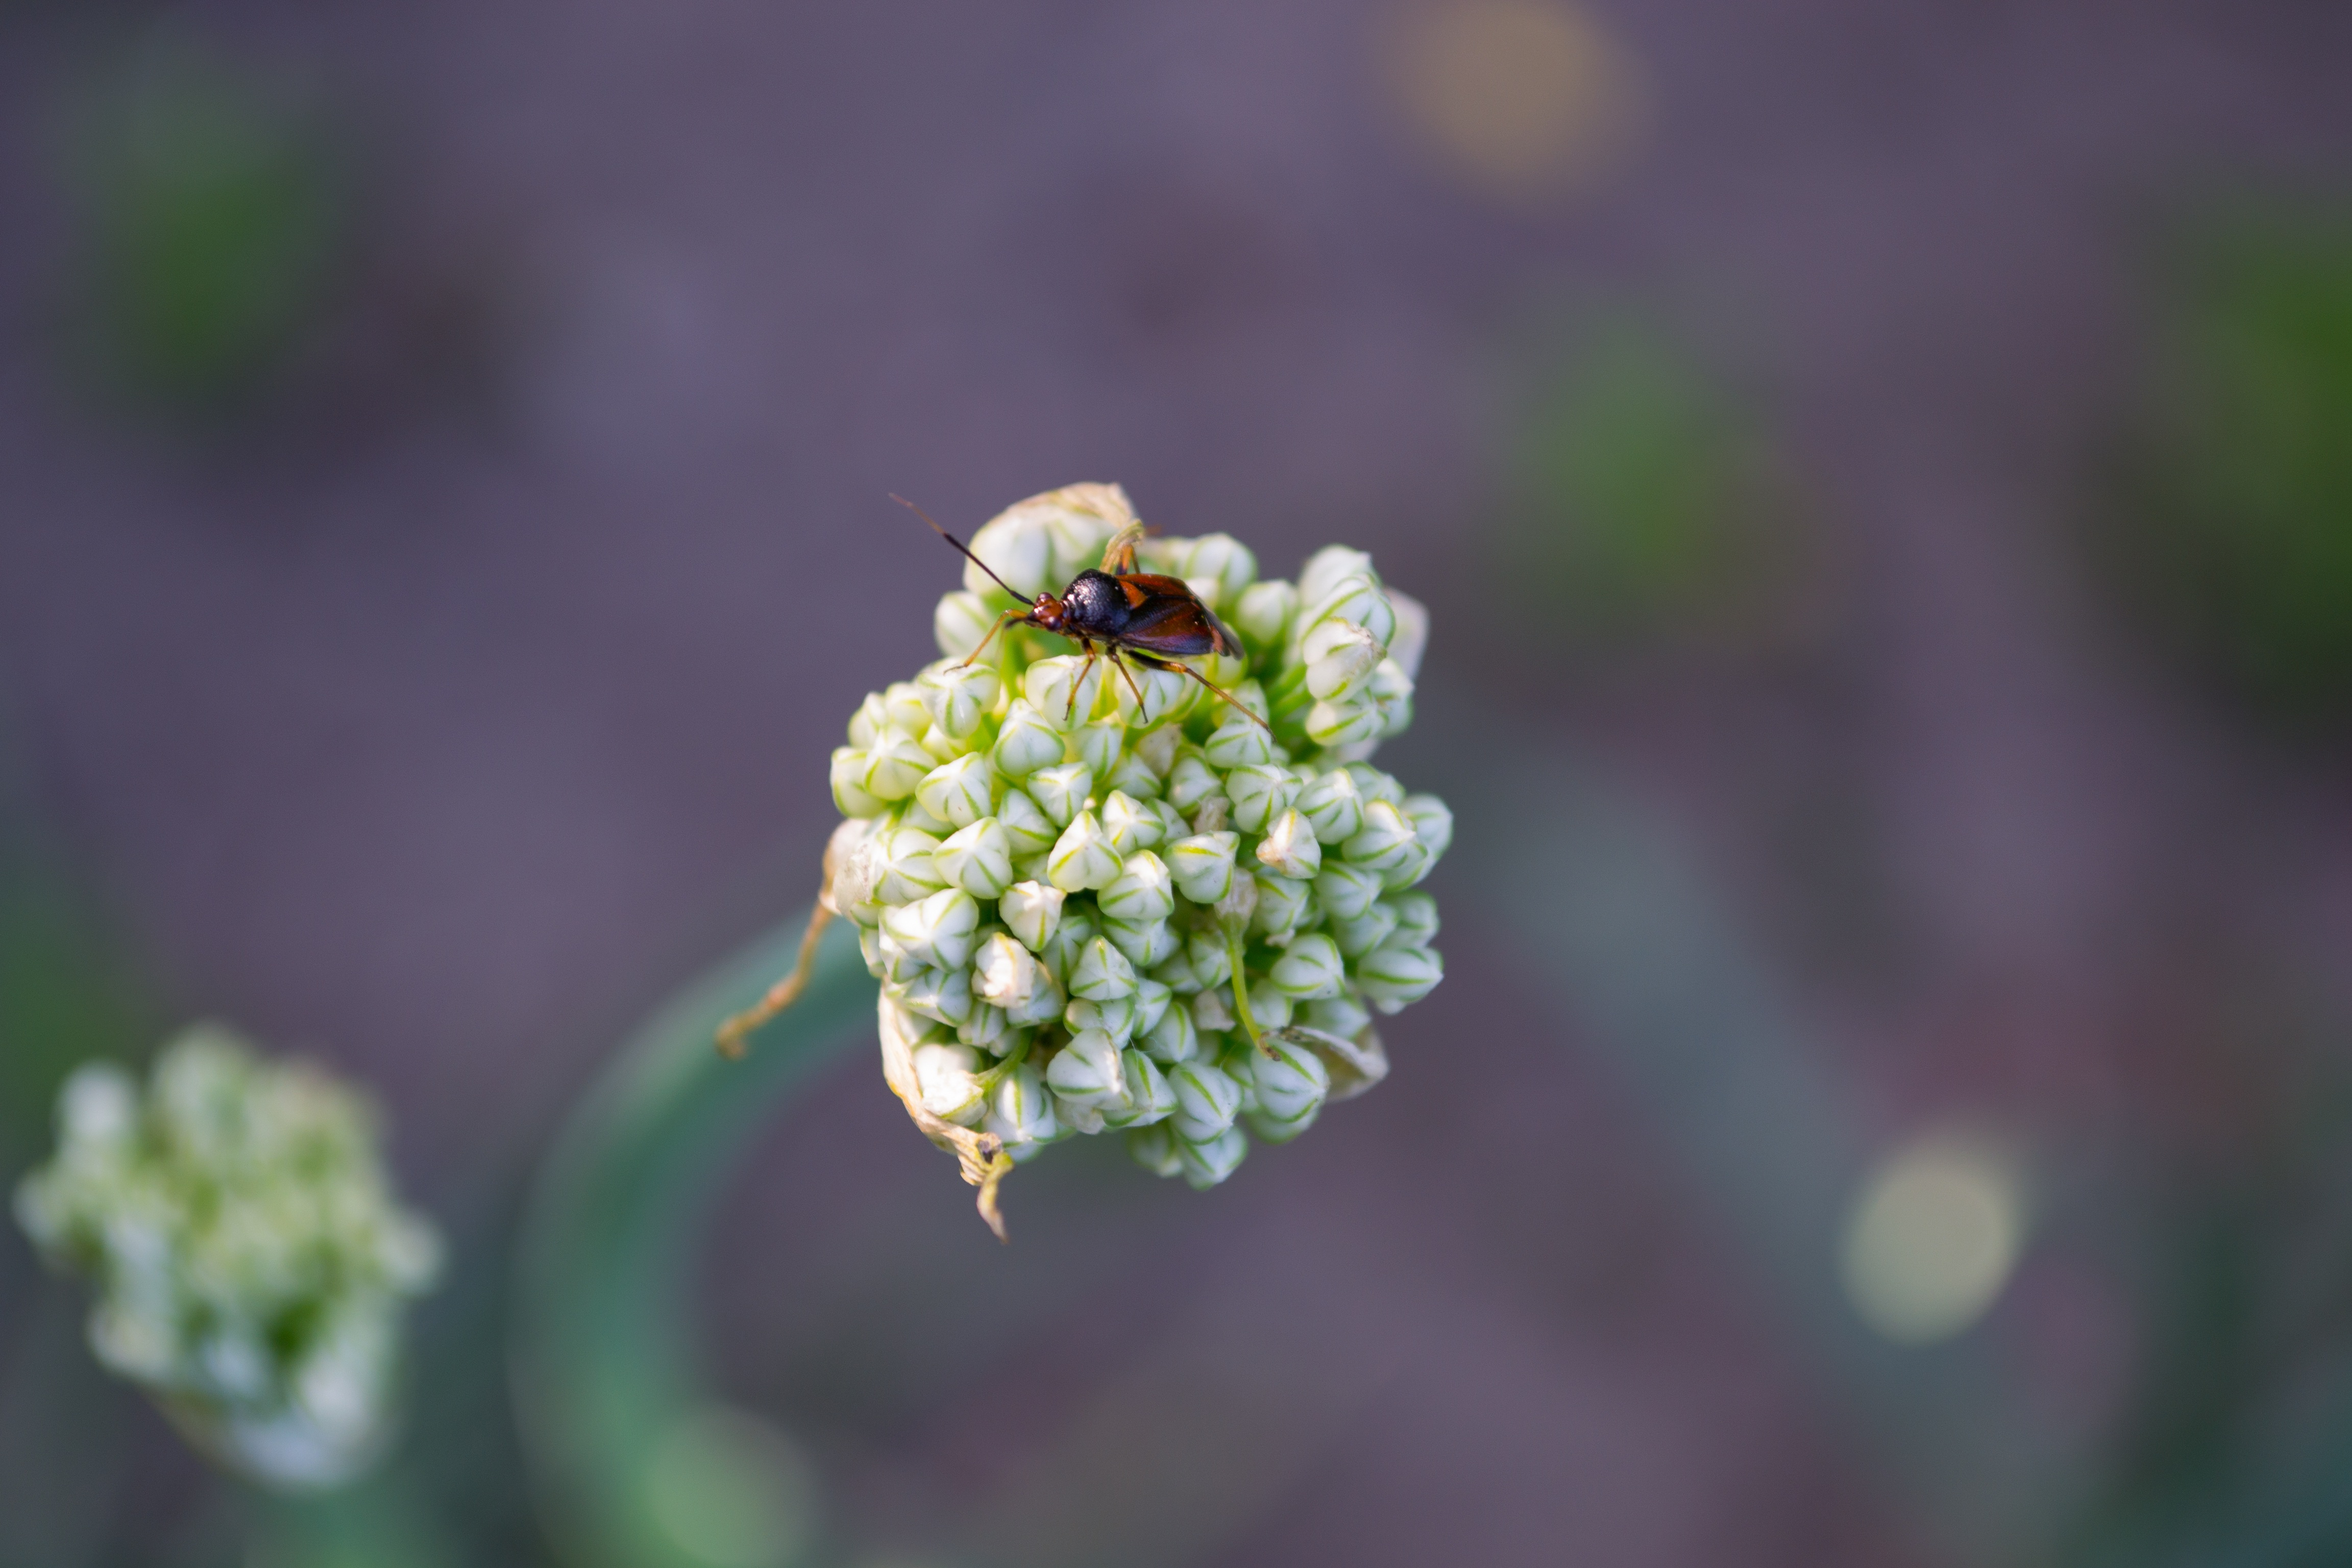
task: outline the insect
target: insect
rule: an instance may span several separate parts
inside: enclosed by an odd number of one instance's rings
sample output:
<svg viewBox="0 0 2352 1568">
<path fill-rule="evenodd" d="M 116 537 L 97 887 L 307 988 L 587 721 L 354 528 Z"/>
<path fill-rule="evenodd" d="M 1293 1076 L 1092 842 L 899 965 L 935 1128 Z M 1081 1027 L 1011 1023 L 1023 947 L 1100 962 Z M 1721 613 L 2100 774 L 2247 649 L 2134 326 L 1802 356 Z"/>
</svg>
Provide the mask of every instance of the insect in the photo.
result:
<svg viewBox="0 0 2352 1568">
<path fill-rule="evenodd" d="M 1075 641 L 1086 656 L 1087 670 L 1097 657 L 1106 657 L 1126 680 L 1140 708 L 1143 700 L 1127 661 L 1150 668 L 1181 672 L 1265 729 L 1268 721 L 1181 659 L 1213 654 L 1240 658 L 1244 652 L 1237 636 L 1180 578 L 1135 571 L 1135 549 L 1145 534 L 1144 524 L 1133 521 L 1122 529 L 1107 545 L 1101 568 L 1081 571 L 1059 595 L 1040 592 L 1027 606 L 1006 611 L 964 663 L 971 664 L 1007 624 L 1033 626 Z M 1023 596 L 966 546 L 911 503 L 895 496 L 1018 601 Z M 1086 669 L 1070 692 L 1073 713 Z"/>
</svg>

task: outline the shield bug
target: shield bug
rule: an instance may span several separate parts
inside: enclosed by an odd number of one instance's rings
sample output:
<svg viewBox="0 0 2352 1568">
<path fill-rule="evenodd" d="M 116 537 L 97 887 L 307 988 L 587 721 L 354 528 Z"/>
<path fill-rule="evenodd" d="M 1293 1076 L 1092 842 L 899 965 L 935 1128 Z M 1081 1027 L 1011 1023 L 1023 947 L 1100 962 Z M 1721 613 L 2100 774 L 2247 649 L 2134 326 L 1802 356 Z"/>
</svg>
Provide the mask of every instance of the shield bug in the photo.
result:
<svg viewBox="0 0 2352 1568">
<path fill-rule="evenodd" d="M 1106 547 L 1101 568 L 1081 571 L 1059 595 L 1040 592 L 1029 605 L 1005 612 L 964 663 L 970 665 L 1007 624 L 1033 626 L 1076 642 L 1090 666 L 1096 657 L 1108 657 L 1141 705 L 1143 700 L 1126 660 L 1149 668 L 1181 671 L 1263 727 L 1268 722 L 1181 659 L 1214 654 L 1240 658 L 1244 651 L 1237 636 L 1180 578 L 1135 571 L 1135 550 L 1146 532 L 1143 523 L 1130 522 Z M 912 503 L 893 495 L 1018 601 L 1024 597 L 963 543 Z M 1080 682 L 1073 682 L 1071 701 L 1074 707 Z"/>
</svg>

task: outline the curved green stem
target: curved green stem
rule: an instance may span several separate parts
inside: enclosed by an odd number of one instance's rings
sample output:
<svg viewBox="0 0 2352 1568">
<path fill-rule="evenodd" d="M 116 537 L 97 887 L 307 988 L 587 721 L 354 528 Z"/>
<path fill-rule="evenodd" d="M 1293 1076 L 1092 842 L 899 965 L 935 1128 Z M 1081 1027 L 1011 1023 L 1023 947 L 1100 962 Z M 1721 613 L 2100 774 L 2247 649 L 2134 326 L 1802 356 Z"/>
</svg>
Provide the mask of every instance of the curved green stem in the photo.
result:
<svg viewBox="0 0 2352 1568">
<path fill-rule="evenodd" d="M 713 1047 L 718 1025 L 755 1001 L 792 964 L 804 925 L 792 921 L 687 988 L 649 1020 L 606 1067 L 569 1119 L 537 1180 L 522 1231 L 510 1357 L 520 1425 L 550 1531 L 567 1559 L 586 1568 L 700 1568 L 717 1561 L 656 1484 L 665 1445 L 707 1408 L 680 1316 L 682 1288 L 708 1202 L 743 1146 L 819 1065 L 873 1026 L 875 994 L 848 921 L 835 921 L 820 942 L 807 987 L 793 1006 L 752 1036 L 747 1058 L 730 1062 Z"/>
</svg>

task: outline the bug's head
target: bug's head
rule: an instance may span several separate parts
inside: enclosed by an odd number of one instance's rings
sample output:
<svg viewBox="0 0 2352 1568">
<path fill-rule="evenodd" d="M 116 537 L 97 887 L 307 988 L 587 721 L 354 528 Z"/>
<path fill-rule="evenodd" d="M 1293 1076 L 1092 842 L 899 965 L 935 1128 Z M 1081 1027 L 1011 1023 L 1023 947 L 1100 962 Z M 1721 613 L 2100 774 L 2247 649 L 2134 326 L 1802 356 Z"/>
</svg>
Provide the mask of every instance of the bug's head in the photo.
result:
<svg viewBox="0 0 2352 1568">
<path fill-rule="evenodd" d="M 1061 632 L 1066 616 L 1066 608 L 1062 599 L 1053 595 L 1041 593 L 1035 598 L 1028 617 L 1035 625 L 1048 631 Z"/>
</svg>

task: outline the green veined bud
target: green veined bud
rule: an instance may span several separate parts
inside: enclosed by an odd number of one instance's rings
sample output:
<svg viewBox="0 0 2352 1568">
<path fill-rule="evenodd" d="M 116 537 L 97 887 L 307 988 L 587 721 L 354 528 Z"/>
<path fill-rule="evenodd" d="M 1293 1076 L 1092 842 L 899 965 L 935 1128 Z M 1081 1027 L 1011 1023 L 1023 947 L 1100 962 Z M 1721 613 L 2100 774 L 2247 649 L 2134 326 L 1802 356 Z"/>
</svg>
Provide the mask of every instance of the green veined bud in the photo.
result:
<svg viewBox="0 0 2352 1568">
<path fill-rule="evenodd" d="M 1014 937 L 1032 953 L 1043 953 L 1058 926 L 1066 894 L 1057 888 L 1034 881 L 1022 881 L 1010 886 L 1000 899 L 998 914 Z"/>
<path fill-rule="evenodd" d="M 968 1127 L 982 1120 L 988 1110 L 988 1097 L 975 1072 L 979 1065 L 978 1054 L 969 1047 L 935 1044 L 918 1047 L 910 1054 L 923 1108 L 945 1121 Z"/>
<path fill-rule="evenodd" d="M 1139 729 L 1165 722 L 1188 711 L 1193 703 L 1198 686 L 1177 670 L 1148 668 L 1129 663 L 1125 667 L 1127 674 L 1108 683 L 1121 724 Z"/>
<path fill-rule="evenodd" d="M 919 829 L 901 827 L 876 838 L 874 899 L 879 905 L 893 906 L 911 902 L 942 888 L 946 884 L 936 865 L 939 840 Z"/>
<path fill-rule="evenodd" d="M 1353 777 L 1343 769 L 1334 769 L 1319 775 L 1300 791 L 1295 806 L 1305 815 L 1319 843 L 1339 845 L 1361 830 L 1364 801 Z"/>
<path fill-rule="evenodd" d="M 957 1041 L 1001 1058 L 1028 1037 L 1024 1031 L 1013 1025 L 1004 1008 L 982 1004 L 974 1006 L 971 1015 L 955 1031 Z"/>
<path fill-rule="evenodd" d="M 1167 920 L 1175 909 L 1175 885 L 1168 864 L 1148 848 L 1129 855 L 1118 873 L 1097 895 L 1097 904 L 1104 917 L 1113 921 L 1139 923 Z"/>
<path fill-rule="evenodd" d="M 1324 1063 L 1315 1052 L 1284 1037 L 1266 1039 L 1267 1055 L 1251 1054 L 1252 1089 L 1256 1115 L 1287 1131 L 1271 1141 L 1280 1142 L 1304 1129 L 1304 1119 L 1311 1119 L 1323 1104 L 1329 1090 L 1329 1075 Z"/>
<path fill-rule="evenodd" d="M 935 728 L 950 736 L 961 738 L 972 734 L 992 711 L 999 696 L 1000 681 L 995 669 L 984 665 L 969 666 L 943 661 L 925 671 L 916 683 L 922 700 Z"/>
<path fill-rule="evenodd" d="M 982 901 L 1002 898 L 1013 879 L 1011 840 L 999 821 L 992 816 L 982 818 L 955 832 L 940 844 L 932 858 L 936 872 L 952 885 L 960 887 Z"/>
<path fill-rule="evenodd" d="M 1106 791 L 1123 794 L 1141 803 L 1159 795 L 1163 787 L 1161 781 L 1141 759 L 1129 754 L 1119 758 L 1108 774 L 1101 777 L 1100 785 Z"/>
<path fill-rule="evenodd" d="M 1230 956 L 1224 935 L 1219 928 L 1193 931 L 1185 940 L 1184 950 L 1188 965 L 1197 983 L 1197 989 L 1204 993 L 1229 984 L 1231 976 Z M 1247 882 L 1247 877 L 1235 878 L 1237 887 Z M 1230 1026 L 1229 1017 L 1225 1022 L 1213 1027 Z"/>
<path fill-rule="evenodd" d="M 1139 971 L 1155 966 L 1170 958 L 1181 946 L 1179 937 L 1166 920 L 1138 921 L 1105 920 L 1102 934 Z"/>
<path fill-rule="evenodd" d="M 1321 869 L 1322 858 L 1320 845 L 1303 815 L 1295 808 L 1284 811 L 1268 827 L 1255 852 L 1256 858 L 1265 867 L 1284 878 L 1295 879 L 1311 879 Z"/>
<path fill-rule="evenodd" d="M 1405 793 L 1401 784 L 1391 776 L 1367 763 L 1350 762 L 1345 765 L 1345 770 L 1356 782 L 1360 792 L 1368 806 L 1372 801 L 1382 800 L 1401 805 Z"/>
<path fill-rule="evenodd" d="M 1308 1004 L 1302 1011 L 1303 1022 L 1307 1028 L 1351 1039 L 1370 1026 L 1372 1016 L 1349 995 Z"/>
<path fill-rule="evenodd" d="M 998 616 L 982 596 L 966 591 L 943 595 L 935 610 L 933 629 L 936 645 L 945 657 L 961 659 L 971 657 L 993 627 Z"/>
<path fill-rule="evenodd" d="M 1248 764 L 1232 769 L 1224 779 L 1224 791 L 1232 804 L 1232 820 L 1236 827 L 1251 833 L 1264 833 L 1268 823 L 1291 806 L 1302 790 L 1298 779 L 1286 767 L 1270 764 Z"/>
<path fill-rule="evenodd" d="M 1181 1172 L 1181 1142 L 1163 1120 L 1152 1125 L 1137 1128 L 1126 1133 L 1124 1141 L 1130 1156 L 1147 1170 L 1163 1177 L 1173 1177 Z"/>
<path fill-rule="evenodd" d="M 1071 995 L 1094 1000 L 1133 995 L 1138 977 L 1129 961 L 1105 939 L 1098 936 L 1089 941 L 1078 953 L 1066 983 Z"/>
<path fill-rule="evenodd" d="M 1106 798 L 1098 817 L 1116 852 L 1123 858 L 1158 847 L 1163 835 L 1159 813 L 1122 791 L 1113 790 Z"/>
<path fill-rule="evenodd" d="M 1281 647 L 1297 603 L 1297 592 L 1287 581 L 1274 580 L 1254 583 L 1241 594 L 1230 619 L 1250 647 L 1271 651 Z"/>
<path fill-rule="evenodd" d="M 1121 874 L 1121 863 L 1093 812 L 1081 810 L 1062 834 L 1048 855 L 1047 869 L 1050 880 L 1067 893 L 1106 888 Z"/>
<path fill-rule="evenodd" d="M 1442 956 L 1433 949 L 1388 945 L 1374 950 L 1357 963 L 1357 977 L 1364 995 L 1383 1014 L 1392 1014 L 1427 994 L 1443 978 Z"/>
<path fill-rule="evenodd" d="M 975 561 L 967 561 L 961 572 L 966 591 L 979 597 L 1002 596 L 1003 591 L 980 563 L 983 563 L 1024 601 L 1058 587 L 1066 578 L 1054 577 L 1053 540 L 1041 513 L 1025 506 L 1016 506 L 982 524 L 968 545 Z"/>
<path fill-rule="evenodd" d="M 972 994 L 981 1001 L 999 1009 L 1013 1009 L 1028 1002 L 1047 982 L 1043 970 L 1029 950 L 1012 934 L 997 931 L 979 945 L 972 971 Z"/>
<path fill-rule="evenodd" d="M 1212 611 L 1236 602 L 1258 574 L 1254 552 L 1231 536 L 1219 532 L 1195 538 L 1181 575 Z"/>
<path fill-rule="evenodd" d="M 1135 1031 L 1139 1034 L 1149 1031 L 1167 1011 L 1173 998 L 1172 989 L 1160 981 L 1147 975 L 1139 978 L 1135 1000 L 1136 1006 Z"/>
<path fill-rule="evenodd" d="M 1025 779 L 1038 770 L 1062 763 L 1065 752 L 1065 737 L 1024 698 L 1016 698 L 1007 710 L 990 757 L 999 773 L 1013 780 Z"/>
<path fill-rule="evenodd" d="M 1052 973 L 1066 983 L 1086 945 L 1100 934 L 1099 923 L 1094 917 L 1089 903 L 1081 902 L 1066 906 L 1061 920 L 1038 954 Z"/>
<path fill-rule="evenodd" d="M 1274 763 L 1278 758 L 1272 737 L 1255 720 L 1228 704 L 1222 704 L 1224 719 L 1202 745 L 1203 759 L 1213 767 L 1225 770 L 1254 764 Z M 1265 712 L 1264 699 L 1255 681 L 1246 683 L 1243 691 L 1234 693 L 1235 700 L 1254 714 Z"/>
<path fill-rule="evenodd" d="M 1172 1086 L 1149 1056 L 1131 1047 L 1122 1052 L 1122 1065 L 1129 1090 L 1124 1105 L 1103 1108 L 1105 1123 L 1115 1128 L 1137 1127 L 1160 1122 L 1172 1114 L 1177 1101 Z"/>
<path fill-rule="evenodd" d="M 1291 1022 L 1294 1007 L 1291 998 L 1280 990 L 1265 982 L 1261 975 L 1261 983 L 1251 986 L 1248 998 L 1250 1021 L 1260 1035 L 1285 1027 Z"/>
<path fill-rule="evenodd" d="M 861 702 L 847 726 L 847 739 L 850 746 L 860 749 L 869 748 L 877 737 L 888 727 L 879 693 L 868 692 Z"/>
<path fill-rule="evenodd" d="M 887 809 L 886 805 L 867 791 L 864 781 L 871 772 L 872 759 L 866 749 L 846 745 L 832 752 L 829 773 L 831 788 L 837 807 L 846 817 L 869 818 L 880 816 Z"/>
<path fill-rule="evenodd" d="M 1066 827 L 1086 807 L 1094 787 L 1094 771 L 1082 762 L 1074 762 L 1043 769 L 1030 776 L 1025 786 L 1028 794 L 1050 821 L 1059 827 Z"/>
<path fill-rule="evenodd" d="M 1332 938 L 1318 931 L 1298 936 L 1275 962 L 1268 974 L 1271 984 L 1297 1002 L 1334 998 L 1343 994 L 1347 980 L 1346 965 Z"/>
<path fill-rule="evenodd" d="M 1382 719 L 1381 737 L 1388 737 L 1401 733 L 1409 727 L 1412 717 L 1413 681 L 1393 658 L 1381 660 L 1366 681 L 1363 690 L 1378 708 Z"/>
<path fill-rule="evenodd" d="M 1187 900 L 1212 906 L 1223 898 L 1231 887 L 1239 842 L 1238 834 L 1226 831 L 1181 837 L 1170 846 L 1167 864 L 1173 881 Z"/>
<path fill-rule="evenodd" d="M 886 942 L 893 942 L 916 963 L 928 968 L 958 968 L 970 961 L 979 922 L 979 907 L 972 896 L 960 889 L 947 889 L 919 900 L 886 910 L 881 925 Z"/>
<path fill-rule="evenodd" d="M 1181 726 L 1169 724 L 1150 731 L 1135 741 L 1130 748 L 1132 754 L 1148 766 L 1157 778 L 1164 781 L 1170 775 L 1182 742 L 1183 733 Z"/>
<path fill-rule="evenodd" d="M 1346 860 L 1383 876 L 1400 867 L 1419 865 L 1423 855 L 1413 823 L 1398 806 L 1385 800 L 1376 800 L 1365 806 L 1363 827 L 1340 847 Z"/>
<path fill-rule="evenodd" d="M 1229 1127 L 1223 1133 L 1204 1142 L 1180 1141 L 1179 1154 L 1184 1178 L 1195 1190 L 1206 1190 L 1220 1184 L 1233 1173 L 1248 1152 L 1247 1136 L 1237 1127 Z"/>
<path fill-rule="evenodd" d="M 1376 580 L 1370 555 L 1360 550 L 1334 544 L 1319 550 L 1305 563 L 1297 583 L 1300 603 L 1311 605 L 1322 604 L 1343 581 L 1354 576 Z"/>
<path fill-rule="evenodd" d="M 868 752 L 868 766 L 864 786 L 867 794 L 879 801 L 893 802 L 907 799 L 937 763 L 915 738 L 895 728 L 879 734 Z"/>
<path fill-rule="evenodd" d="M 1188 1143 L 1213 1140 L 1231 1128 L 1240 1110 L 1242 1088 L 1215 1064 L 1197 1059 L 1178 1064 L 1167 1075 L 1177 1102 L 1169 1122 Z"/>
<path fill-rule="evenodd" d="M 1003 793 L 995 816 L 1008 836 L 1016 862 L 1023 857 L 1040 854 L 1051 848 L 1062 826 L 1048 817 L 1025 790 L 1007 787 Z"/>
<path fill-rule="evenodd" d="M 1351 623 L 1362 627 L 1384 650 L 1395 628 L 1395 616 L 1391 605 L 1370 575 L 1356 575 L 1341 580 L 1318 602 L 1313 602 L 1304 616 L 1308 635 L 1318 626 L 1334 620 Z"/>
<path fill-rule="evenodd" d="M 1007 1024 L 1019 1028 L 1029 1028 L 1054 1021 L 1064 1015 L 1066 995 L 1049 970 L 1045 970 L 1041 980 L 1036 984 L 1028 1001 L 1003 1009 Z"/>
<path fill-rule="evenodd" d="M 1453 838 L 1454 820 L 1450 810 L 1442 800 L 1433 795 L 1416 794 L 1406 797 L 1402 805 L 1402 810 L 1414 827 L 1415 835 L 1432 863 L 1449 847 Z"/>
<path fill-rule="evenodd" d="M 1317 624 L 1304 637 L 1301 647 L 1308 691 L 1318 700 L 1334 700 L 1355 694 L 1385 656 L 1385 649 L 1368 629 L 1350 621 L 1325 620 Z"/>
<path fill-rule="evenodd" d="M 1401 946 L 1425 947 L 1439 932 L 1438 914 L 1434 900 L 1425 893 L 1408 893 L 1388 900 L 1398 915 L 1394 942 Z"/>
<path fill-rule="evenodd" d="M 1171 1004 L 1153 1023 L 1139 1031 L 1135 1044 L 1156 1061 L 1171 1068 L 1192 1059 L 1200 1051 L 1199 1035 L 1189 1006 Z"/>
<path fill-rule="evenodd" d="M 1306 924 L 1312 903 L 1311 883 L 1283 876 L 1263 868 L 1251 878 L 1256 896 L 1249 921 L 1251 930 L 1278 942 Z M 1243 879 L 1236 877 L 1237 887 Z"/>
<path fill-rule="evenodd" d="M 997 1083 L 982 1125 L 983 1130 L 997 1136 L 1017 1161 L 1055 1138 L 1060 1131 L 1049 1093 L 1034 1063 L 1024 1062 Z"/>
<path fill-rule="evenodd" d="M 917 787 L 916 797 L 931 815 L 957 828 L 966 827 L 994 812 L 994 778 L 987 758 L 975 754 L 963 756 L 932 770 Z"/>
<path fill-rule="evenodd" d="M 1073 1035 L 1092 1030 L 1109 1036 L 1123 1047 L 1139 1033 L 1139 1005 L 1132 994 L 1103 1000 L 1074 999 L 1067 1004 L 1062 1016 L 1065 1026 Z"/>
<path fill-rule="evenodd" d="M 1023 693 L 1046 721 L 1068 732 L 1092 721 L 1101 707 L 1106 664 L 1099 658 L 1090 661 L 1073 654 L 1044 658 L 1030 666 L 1024 675 Z"/>
<path fill-rule="evenodd" d="M 890 992 L 908 1010 L 950 1026 L 959 1026 L 970 1017 L 973 1005 L 970 972 L 961 967 L 953 969 L 927 969 L 907 980 L 894 984 Z"/>
<path fill-rule="evenodd" d="M 1367 694 L 1360 692 L 1338 700 L 1317 700 L 1309 710 L 1304 725 L 1308 738 L 1326 750 L 1355 745 L 1380 737 L 1384 721 L 1377 702 Z"/>
<path fill-rule="evenodd" d="M 1351 921 L 1360 918 L 1375 901 L 1382 890 L 1382 880 L 1379 874 L 1342 860 L 1326 861 L 1314 880 L 1318 902 L 1335 921 Z"/>
<path fill-rule="evenodd" d="M 1333 918 L 1329 923 L 1329 931 L 1341 952 L 1352 961 L 1389 942 L 1397 926 L 1397 912 L 1385 902 L 1375 901 L 1367 906 L 1359 915 L 1349 919 Z"/>
<path fill-rule="evenodd" d="M 1074 760 L 1085 763 L 1097 779 L 1106 778 L 1124 757 L 1126 729 L 1115 717 L 1076 726 L 1068 735 L 1069 748 Z"/>
<path fill-rule="evenodd" d="M 1176 757 L 1168 773 L 1164 797 L 1169 804 L 1181 812 L 1189 813 L 1202 800 L 1222 793 L 1223 784 L 1219 776 L 1196 752 L 1182 752 Z"/>
<path fill-rule="evenodd" d="M 1056 1097 L 1057 1110 L 1102 1110 L 1112 1107 L 1125 1108 L 1129 1089 L 1118 1043 L 1109 1036 L 1091 1029 L 1076 1034 L 1046 1068 L 1045 1081 Z"/>
</svg>

